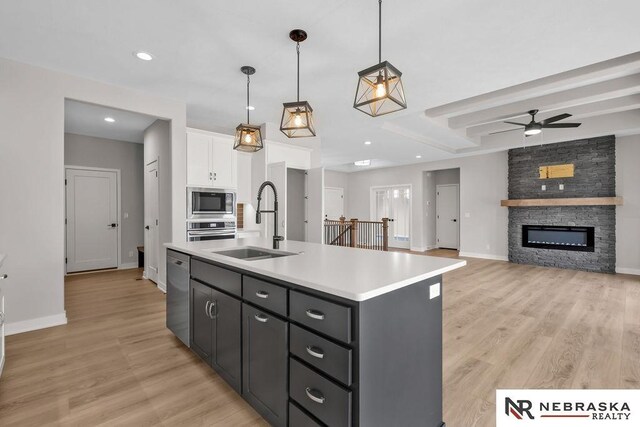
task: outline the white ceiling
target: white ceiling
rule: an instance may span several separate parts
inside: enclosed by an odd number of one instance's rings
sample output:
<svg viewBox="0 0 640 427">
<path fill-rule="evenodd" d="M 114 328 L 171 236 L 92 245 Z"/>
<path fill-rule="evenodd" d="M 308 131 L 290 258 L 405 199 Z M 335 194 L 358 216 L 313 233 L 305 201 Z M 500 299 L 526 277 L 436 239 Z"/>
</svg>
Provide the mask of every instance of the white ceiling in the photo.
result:
<svg viewBox="0 0 640 427">
<path fill-rule="evenodd" d="M 383 4 L 383 57 L 402 71 L 409 109 L 392 115 L 372 119 L 352 108 L 358 71 L 377 62 L 377 2 L 373 0 L 278 1 L 246 0 L 239 2 L 144 0 L 70 0 L 63 2 L 51 0 L 0 1 L 0 56 L 155 94 L 187 101 L 188 125 L 229 132 L 245 117 L 245 80 L 238 67 L 247 64 L 256 67 L 257 73 L 252 79 L 252 122 L 279 122 L 282 102 L 295 98 L 295 46 L 287 37 L 292 28 L 304 28 L 310 36 L 301 46 L 301 96 L 314 106 L 318 134 L 322 139 L 324 165 L 335 168 L 364 158 L 379 159 L 386 165 L 436 160 L 461 155 L 460 150 L 478 146 L 466 133 L 443 125 L 440 118 L 426 118 L 424 110 L 638 51 L 640 39 L 636 17 L 640 15 L 640 1 L 619 0 L 614 3 L 598 0 L 537 1 L 507 0 L 490 1 L 464 0 L 431 1 L 417 0 L 385 0 Z M 150 51 L 156 58 L 150 62 L 138 61 L 131 53 L 136 50 Z M 365 139 L 374 143 L 364 147 Z"/>
<path fill-rule="evenodd" d="M 91 104 L 70 100 L 65 100 L 65 133 L 70 133 L 108 139 L 138 143 L 143 143 L 144 132 L 157 118 L 152 116 Z M 115 122 L 110 123 L 103 120 L 107 117 L 113 118 Z"/>
</svg>

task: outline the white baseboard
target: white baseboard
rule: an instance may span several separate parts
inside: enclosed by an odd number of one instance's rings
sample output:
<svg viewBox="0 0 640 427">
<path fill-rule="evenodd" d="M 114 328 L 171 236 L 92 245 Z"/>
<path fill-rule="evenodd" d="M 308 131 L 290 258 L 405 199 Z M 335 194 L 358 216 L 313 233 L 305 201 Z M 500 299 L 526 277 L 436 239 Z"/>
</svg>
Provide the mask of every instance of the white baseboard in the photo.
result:
<svg viewBox="0 0 640 427">
<path fill-rule="evenodd" d="M 636 275 L 640 275 L 640 269 L 628 268 L 616 268 L 616 273 L 623 274 Z"/>
<path fill-rule="evenodd" d="M 138 266 L 137 262 L 134 262 L 130 263 L 125 263 L 118 266 L 118 269 L 131 269 L 138 268 Z"/>
<path fill-rule="evenodd" d="M 59 314 L 21 321 L 9 323 L 5 324 L 5 334 L 10 335 L 22 333 L 47 328 L 67 324 L 66 312 L 64 312 Z"/>
<path fill-rule="evenodd" d="M 421 246 L 422 247 L 410 247 L 410 251 L 419 252 L 423 252 L 427 250 L 429 248 L 425 247 Z"/>
<path fill-rule="evenodd" d="M 166 294 L 167 291 L 166 284 L 162 282 L 158 281 L 157 285 L 158 289 L 159 289 Z"/>
<path fill-rule="evenodd" d="M 459 254 L 460 257 L 465 257 L 478 258 L 503 261 L 508 261 L 508 256 L 504 256 L 491 254 L 484 254 L 480 253 L 464 252 L 460 251 Z"/>
<path fill-rule="evenodd" d="M 435 245 L 427 245 L 426 251 L 427 250 L 432 250 L 437 248 L 437 246 Z"/>
</svg>

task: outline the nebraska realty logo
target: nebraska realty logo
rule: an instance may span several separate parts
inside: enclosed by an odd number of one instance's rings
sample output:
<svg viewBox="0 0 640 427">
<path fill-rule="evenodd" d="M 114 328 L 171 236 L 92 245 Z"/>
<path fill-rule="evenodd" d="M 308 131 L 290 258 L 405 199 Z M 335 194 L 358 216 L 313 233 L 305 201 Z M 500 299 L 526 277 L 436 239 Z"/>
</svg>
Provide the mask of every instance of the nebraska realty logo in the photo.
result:
<svg viewBox="0 0 640 427">
<path fill-rule="evenodd" d="M 602 427 L 617 426 L 625 427 L 630 426 L 640 426 L 640 390 L 523 390 L 496 390 L 496 427 L 533 426 L 569 427 L 598 426 Z"/>
</svg>

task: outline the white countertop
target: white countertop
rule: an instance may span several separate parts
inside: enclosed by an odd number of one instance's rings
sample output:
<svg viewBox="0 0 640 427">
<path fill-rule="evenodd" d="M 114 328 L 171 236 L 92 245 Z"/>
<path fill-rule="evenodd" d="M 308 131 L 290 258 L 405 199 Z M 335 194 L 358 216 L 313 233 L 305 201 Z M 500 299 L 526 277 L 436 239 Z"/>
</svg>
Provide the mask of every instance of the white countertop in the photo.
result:
<svg viewBox="0 0 640 427">
<path fill-rule="evenodd" d="M 249 246 L 272 249 L 272 240 L 261 238 L 242 238 L 236 239 L 165 244 L 166 247 L 178 251 L 298 285 L 355 301 L 363 301 L 398 289 L 437 275 L 465 266 L 467 261 L 462 260 L 419 255 L 397 252 L 387 252 L 343 247 L 287 240 L 280 242 L 280 250 L 298 254 L 284 257 L 250 261 L 234 258 L 214 253 L 217 251 Z"/>
</svg>

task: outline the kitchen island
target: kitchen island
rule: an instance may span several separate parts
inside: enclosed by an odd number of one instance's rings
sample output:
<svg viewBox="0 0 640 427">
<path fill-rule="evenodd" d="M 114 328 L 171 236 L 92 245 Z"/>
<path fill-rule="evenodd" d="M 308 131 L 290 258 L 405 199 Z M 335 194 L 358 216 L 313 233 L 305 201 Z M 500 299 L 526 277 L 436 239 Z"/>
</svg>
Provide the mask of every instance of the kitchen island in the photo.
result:
<svg viewBox="0 0 640 427">
<path fill-rule="evenodd" d="M 271 240 L 259 238 L 167 244 L 168 257 L 189 265 L 188 288 L 181 290 L 188 295 L 180 304 L 173 294 L 181 292 L 169 283 L 177 279 L 168 273 L 167 318 L 176 318 L 173 312 L 181 310 L 187 313 L 189 345 L 269 422 L 277 426 L 327 425 L 332 426 L 421 426 L 438 427 L 442 426 L 442 274 L 465 265 L 461 260 L 341 247 L 283 240 L 278 251 L 271 250 Z"/>
</svg>

